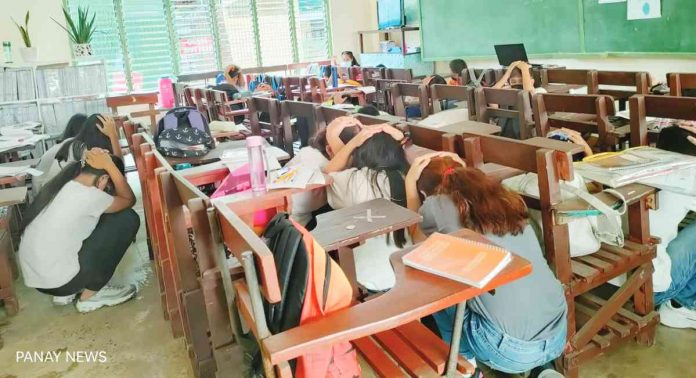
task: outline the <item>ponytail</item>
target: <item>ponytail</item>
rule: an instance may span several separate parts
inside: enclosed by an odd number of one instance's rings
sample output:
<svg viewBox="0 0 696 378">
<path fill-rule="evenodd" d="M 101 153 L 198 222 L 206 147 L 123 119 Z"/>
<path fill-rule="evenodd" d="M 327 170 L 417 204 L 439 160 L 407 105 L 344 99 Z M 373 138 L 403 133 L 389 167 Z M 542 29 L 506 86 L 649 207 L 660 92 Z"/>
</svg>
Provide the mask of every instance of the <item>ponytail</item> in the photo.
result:
<svg viewBox="0 0 696 378">
<path fill-rule="evenodd" d="M 64 186 L 70 181 L 74 179 L 81 173 L 82 169 L 81 162 L 77 161 L 69 164 L 57 175 L 45 184 L 25 212 L 23 217 L 22 232 L 52 201 Z"/>
</svg>

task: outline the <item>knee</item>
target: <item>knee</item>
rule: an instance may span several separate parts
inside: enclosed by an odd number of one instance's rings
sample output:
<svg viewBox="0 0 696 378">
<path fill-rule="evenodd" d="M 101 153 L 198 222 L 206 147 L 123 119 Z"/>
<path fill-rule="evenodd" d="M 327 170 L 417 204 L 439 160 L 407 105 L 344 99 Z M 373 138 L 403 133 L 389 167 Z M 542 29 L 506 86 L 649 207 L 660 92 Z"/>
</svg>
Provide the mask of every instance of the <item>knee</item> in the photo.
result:
<svg viewBox="0 0 696 378">
<path fill-rule="evenodd" d="M 119 227 L 122 229 L 125 234 L 132 235 L 134 236 L 138 231 L 140 226 L 140 218 L 138 214 L 132 209 L 127 209 L 111 215 L 116 219 L 114 221 L 118 223 Z"/>
</svg>

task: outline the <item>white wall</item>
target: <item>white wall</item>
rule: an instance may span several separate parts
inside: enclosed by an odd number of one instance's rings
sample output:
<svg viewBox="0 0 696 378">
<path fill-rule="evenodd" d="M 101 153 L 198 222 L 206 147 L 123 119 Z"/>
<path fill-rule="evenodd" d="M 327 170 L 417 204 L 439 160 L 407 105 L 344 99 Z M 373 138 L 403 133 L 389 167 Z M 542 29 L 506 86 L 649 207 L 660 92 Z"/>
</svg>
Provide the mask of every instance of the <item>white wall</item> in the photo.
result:
<svg viewBox="0 0 696 378">
<path fill-rule="evenodd" d="M 356 56 L 359 56 L 360 50 L 358 31 L 377 29 L 377 23 L 376 0 L 330 0 L 330 10 L 332 37 L 332 42 L 334 55 L 337 55 L 346 50 L 353 51 Z M 377 34 L 365 37 L 365 47 L 366 51 L 373 51 L 378 47 Z"/>
<path fill-rule="evenodd" d="M 38 58 L 41 62 L 68 62 L 71 58 L 69 40 L 66 33 L 52 21 L 51 17 L 63 23 L 62 4 L 62 0 L 2 0 L 0 22 L 0 41 L 10 41 L 12 45 L 14 62 L 22 62 L 19 50 L 24 45 L 18 30 L 12 21 L 11 17 L 23 24 L 26 11 L 30 10 L 29 33 L 33 45 L 39 49 Z"/>
</svg>

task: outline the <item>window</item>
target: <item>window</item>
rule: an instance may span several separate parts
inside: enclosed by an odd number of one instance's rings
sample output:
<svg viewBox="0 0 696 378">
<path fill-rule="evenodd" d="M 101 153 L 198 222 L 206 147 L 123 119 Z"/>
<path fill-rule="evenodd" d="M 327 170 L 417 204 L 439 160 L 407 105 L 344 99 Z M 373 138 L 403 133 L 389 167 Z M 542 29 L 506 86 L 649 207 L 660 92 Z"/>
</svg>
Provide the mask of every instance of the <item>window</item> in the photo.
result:
<svg viewBox="0 0 696 378">
<path fill-rule="evenodd" d="M 109 77 L 109 84 L 111 92 L 144 91 L 156 90 L 158 81 L 161 77 L 214 71 L 232 63 L 245 67 L 269 66 L 326 59 L 331 55 L 330 32 L 328 21 L 328 0 L 65 0 L 71 13 L 75 16 L 80 5 L 96 12 L 97 31 L 92 42 L 95 56 L 105 60 Z"/>
</svg>

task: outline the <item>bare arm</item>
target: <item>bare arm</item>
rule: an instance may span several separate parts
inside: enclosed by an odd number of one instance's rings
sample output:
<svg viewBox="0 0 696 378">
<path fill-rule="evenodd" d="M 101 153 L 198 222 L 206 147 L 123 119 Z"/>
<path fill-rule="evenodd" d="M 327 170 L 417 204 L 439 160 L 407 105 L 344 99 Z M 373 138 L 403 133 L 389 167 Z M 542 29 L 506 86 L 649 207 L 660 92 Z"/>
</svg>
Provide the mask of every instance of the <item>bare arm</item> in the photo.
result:
<svg viewBox="0 0 696 378">
<path fill-rule="evenodd" d="M 95 168 L 105 170 L 109 176 L 114 186 L 115 190 L 114 200 L 110 207 L 104 212 L 108 213 L 115 213 L 132 207 L 136 201 L 135 196 L 124 176 L 113 162 L 110 155 L 102 150 L 89 150 L 86 155 L 86 163 Z"/>
<path fill-rule="evenodd" d="M 102 125 L 101 128 L 98 123 L 97 126 L 102 133 L 110 139 L 111 144 L 111 148 L 115 156 L 122 158 L 123 156 L 119 141 L 120 136 L 117 128 L 116 123 L 112 116 L 108 115 L 99 115 L 98 118 Z"/>
</svg>

